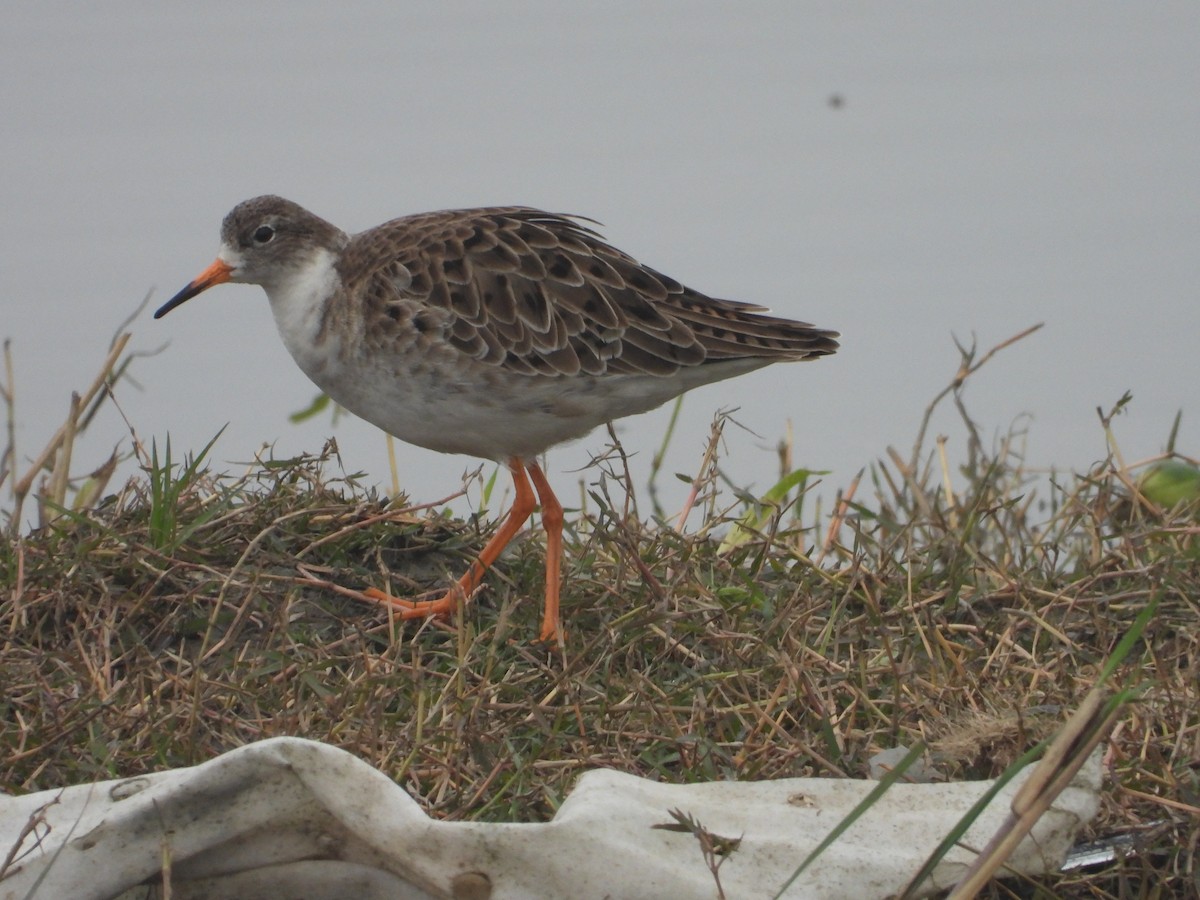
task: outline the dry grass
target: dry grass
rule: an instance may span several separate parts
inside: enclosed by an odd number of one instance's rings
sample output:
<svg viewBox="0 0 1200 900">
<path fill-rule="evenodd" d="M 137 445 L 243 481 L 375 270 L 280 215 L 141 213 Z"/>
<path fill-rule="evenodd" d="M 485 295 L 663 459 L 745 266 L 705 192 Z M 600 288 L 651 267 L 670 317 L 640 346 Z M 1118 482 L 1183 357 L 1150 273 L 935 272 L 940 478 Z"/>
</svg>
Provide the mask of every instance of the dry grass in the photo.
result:
<svg viewBox="0 0 1200 900">
<path fill-rule="evenodd" d="M 1142 692 L 1123 712 L 1107 746 L 1108 788 L 1089 836 L 1137 835 L 1136 851 L 1123 861 L 1026 884 L 990 887 L 991 896 L 1125 897 L 1184 896 L 1197 890 L 1200 834 L 1200 536 L 1194 518 L 1153 509 L 1139 498 L 1119 457 L 1055 484 L 1035 483 L 1010 444 L 986 454 L 975 439 L 956 473 L 936 446 L 878 462 L 830 519 L 797 512 L 796 489 L 779 508 L 720 510 L 712 500 L 718 454 L 697 480 L 704 521 L 683 534 L 665 521 L 636 518 L 618 453 L 588 472 L 589 504 L 568 517 L 564 648 L 537 646 L 543 549 L 537 536 L 523 536 L 489 576 L 486 589 L 455 624 L 404 622 L 313 584 L 302 570 L 350 586 L 434 587 L 462 570 L 485 536 L 478 527 L 394 498 L 389 504 L 342 472 L 333 446 L 318 456 L 269 461 L 237 477 L 161 459 L 114 495 L 70 513 L 64 494 L 48 506 L 57 516 L 28 535 L 10 527 L 0 542 L 0 789 L 24 792 L 193 764 L 250 741 L 293 734 L 341 746 L 393 777 L 435 818 L 536 822 L 551 817 L 581 771 L 601 765 L 673 782 L 813 776 L 865 778 L 873 753 L 925 740 L 933 767 L 950 780 L 989 778 L 1059 727 L 1093 686 L 1106 658 L 1140 610 L 1157 596 L 1158 613 L 1116 680 Z M 752 529 L 721 546 L 733 519 Z"/>
</svg>

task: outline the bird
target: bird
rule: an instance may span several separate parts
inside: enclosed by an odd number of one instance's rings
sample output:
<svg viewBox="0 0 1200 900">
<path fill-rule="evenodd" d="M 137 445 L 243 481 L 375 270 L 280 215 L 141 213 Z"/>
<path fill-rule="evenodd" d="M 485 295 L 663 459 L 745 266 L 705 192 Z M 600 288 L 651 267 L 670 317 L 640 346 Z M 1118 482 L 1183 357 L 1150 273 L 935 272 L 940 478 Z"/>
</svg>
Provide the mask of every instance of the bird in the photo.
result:
<svg viewBox="0 0 1200 900">
<path fill-rule="evenodd" d="M 520 206 L 444 210 L 405 216 L 350 235 L 290 200 L 268 194 L 238 203 L 222 221 L 219 252 L 212 263 L 153 314 L 156 320 L 216 284 L 251 283 L 264 288 L 282 341 L 301 370 L 333 401 L 402 441 L 434 451 L 495 460 L 510 470 L 516 493 L 511 507 L 466 572 L 439 600 L 407 600 L 372 587 L 362 594 L 392 608 L 404 619 L 450 615 L 475 594 L 487 571 L 540 504 L 546 543 L 544 603 L 539 641 L 564 643 L 560 612 L 563 510 L 538 462 L 547 450 L 619 418 L 649 411 L 693 388 L 756 370 L 775 362 L 810 360 L 836 352 L 839 333 L 769 314 L 764 306 L 707 296 L 641 263 L 605 241 L 595 220 Z"/>
</svg>

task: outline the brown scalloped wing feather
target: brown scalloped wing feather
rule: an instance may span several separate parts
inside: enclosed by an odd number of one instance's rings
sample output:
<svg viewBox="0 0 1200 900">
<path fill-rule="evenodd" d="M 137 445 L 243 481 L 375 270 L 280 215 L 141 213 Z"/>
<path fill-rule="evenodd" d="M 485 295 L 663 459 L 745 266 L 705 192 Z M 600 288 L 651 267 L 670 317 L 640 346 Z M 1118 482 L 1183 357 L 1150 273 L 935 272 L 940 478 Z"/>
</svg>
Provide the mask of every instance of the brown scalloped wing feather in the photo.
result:
<svg viewBox="0 0 1200 900">
<path fill-rule="evenodd" d="M 559 375 L 649 374 L 663 376 L 710 361 L 739 359 L 802 360 L 835 352 L 837 334 L 804 323 L 762 315 L 762 307 L 707 297 L 644 265 L 608 244 L 578 219 L 519 206 L 426 213 L 394 220 L 352 237 L 342 256 L 341 269 L 348 294 L 361 299 L 366 329 L 407 318 L 423 327 L 441 327 L 449 344 L 473 359 L 517 373 Z"/>
</svg>

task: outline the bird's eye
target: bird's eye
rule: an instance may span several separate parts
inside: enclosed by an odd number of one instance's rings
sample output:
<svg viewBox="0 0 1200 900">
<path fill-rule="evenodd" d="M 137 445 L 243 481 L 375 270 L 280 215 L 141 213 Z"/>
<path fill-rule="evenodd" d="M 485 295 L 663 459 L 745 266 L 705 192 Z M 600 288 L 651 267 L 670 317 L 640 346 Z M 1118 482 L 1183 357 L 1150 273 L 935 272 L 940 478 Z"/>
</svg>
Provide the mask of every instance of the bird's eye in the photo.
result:
<svg viewBox="0 0 1200 900">
<path fill-rule="evenodd" d="M 254 232 L 252 236 L 255 243 L 260 244 L 265 244 L 271 241 L 275 235 L 275 229 L 268 225 L 260 225 Z"/>
</svg>

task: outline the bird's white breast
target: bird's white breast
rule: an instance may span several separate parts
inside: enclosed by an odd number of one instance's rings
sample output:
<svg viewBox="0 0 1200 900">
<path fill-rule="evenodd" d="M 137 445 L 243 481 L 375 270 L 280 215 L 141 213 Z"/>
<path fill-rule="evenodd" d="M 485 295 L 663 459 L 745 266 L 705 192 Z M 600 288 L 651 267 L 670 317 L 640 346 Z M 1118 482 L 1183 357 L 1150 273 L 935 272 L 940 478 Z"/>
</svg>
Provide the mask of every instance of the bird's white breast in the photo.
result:
<svg viewBox="0 0 1200 900">
<path fill-rule="evenodd" d="M 336 255 L 329 250 L 319 249 L 302 265 L 289 269 L 286 277 L 268 285 L 264 285 L 279 332 L 286 347 L 301 369 L 316 383 L 327 390 L 330 366 L 335 362 L 339 343 L 337 335 L 322 328 L 329 299 L 341 288 L 341 282 L 335 267 Z"/>
</svg>

